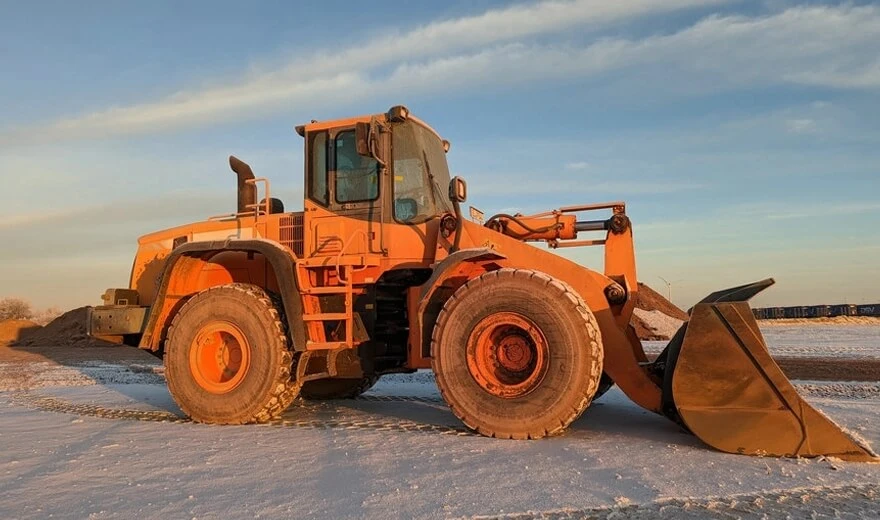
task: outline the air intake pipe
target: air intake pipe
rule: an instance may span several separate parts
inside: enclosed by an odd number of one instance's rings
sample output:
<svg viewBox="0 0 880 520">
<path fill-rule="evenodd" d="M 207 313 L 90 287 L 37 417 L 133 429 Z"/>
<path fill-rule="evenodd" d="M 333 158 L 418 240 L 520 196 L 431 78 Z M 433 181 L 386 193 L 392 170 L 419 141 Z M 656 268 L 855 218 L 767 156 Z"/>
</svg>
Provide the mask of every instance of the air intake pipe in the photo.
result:
<svg viewBox="0 0 880 520">
<path fill-rule="evenodd" d="M 257 194 L 255 184 L 246 181 L 255 179 L 255 177 L 250 166 L 234 156 L 229 156 L 229 163 L 232 170 L 237 176 L 237 212 L 240 213 L 251 211 L 256 203 Z"/>
</svg>

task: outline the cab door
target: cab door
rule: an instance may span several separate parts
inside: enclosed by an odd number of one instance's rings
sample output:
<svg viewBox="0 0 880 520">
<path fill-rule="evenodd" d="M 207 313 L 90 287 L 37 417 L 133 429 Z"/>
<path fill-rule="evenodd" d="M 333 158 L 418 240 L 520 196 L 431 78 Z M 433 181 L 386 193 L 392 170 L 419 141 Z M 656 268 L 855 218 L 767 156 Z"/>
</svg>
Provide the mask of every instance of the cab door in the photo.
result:
<svg viewBox="0 0 880 520">
<path fill-rule="evenodd" d="M 307 134 L 309 152 L 305 207 L 307 232 L 305 252 L 306 257 L 333 257 L 375 255 L 382 253 L 382 231 L 381 174 L 378 162 L 373 158 L 357 154 L 355 128 L 350 127 L 311 132 Z"/>
</svg>

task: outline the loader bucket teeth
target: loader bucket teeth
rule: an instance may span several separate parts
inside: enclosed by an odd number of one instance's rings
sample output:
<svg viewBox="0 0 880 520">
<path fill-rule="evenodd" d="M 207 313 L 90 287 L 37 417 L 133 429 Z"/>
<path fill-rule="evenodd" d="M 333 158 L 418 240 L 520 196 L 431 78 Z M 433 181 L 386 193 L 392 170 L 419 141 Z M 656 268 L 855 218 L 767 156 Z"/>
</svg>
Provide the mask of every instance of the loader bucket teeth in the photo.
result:
<svg viewBox="0 0 880 520">
<path fill-rule="evenodd" d="M 740 454 L 795 457 L 833 456 L 844 460 L 880 462 L 877 455 L 803 400 L 770 355 L 748 303 L 743 301 L 772 284 L 772 279 L 714 293 L 690 310 L 690 321 L 685 324 L 661 356 L 664 372 L 664 413 L 681 423 L 703 442 L 721 451 Z"/>
</svg>

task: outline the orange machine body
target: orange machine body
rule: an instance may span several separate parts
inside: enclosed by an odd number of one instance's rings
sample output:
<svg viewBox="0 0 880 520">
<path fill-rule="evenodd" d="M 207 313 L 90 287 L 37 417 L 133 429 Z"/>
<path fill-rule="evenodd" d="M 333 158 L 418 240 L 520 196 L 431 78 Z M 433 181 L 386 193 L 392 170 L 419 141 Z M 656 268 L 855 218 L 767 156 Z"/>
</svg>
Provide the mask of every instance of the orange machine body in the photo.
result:
<svg viewBox="0 0 880 520">
<path fill-rule="evenodd" d="M 731 446 L 724 430 L 696 424 L 725 424 L 724 415 L 743 412 L 722 407 L 734 402 L 744 379 L 730 382 L 730 393 L 718 392 L 723 398 L 709 404 L 703 401 L 697 369 L 686 371 L 674 382 L 670 376 L 680 349 L 681 359 L 695 365 L 711 363 L 709 346 L 698 351 L 688 348 L 697 341 L 672 342 L 659 363 L 650 364 L 630 324 L 638 288 L 632 228 L 623 202 L 566 207 L 535 215 L 495 215 L 484 224 L 463 219 L 459 206 L 466 190 L 463 181 L 450 178 L 445 159 L 450 144 L 401 106 L 387 113 L 304 125 L 296 128 L 305 141 L 304 210 L 288 213 L 271 194 L 268 180 L 255 177 L 248 166 L 233 157 L 229 161 L 238 178 L 238 211 L 140 237 L 129 286 L 145 315 L 143 326 L 130 334 L 140 347 L 161 355 L 172 321 L 185 302 L 207 289 L 238 282 L 257 286 L 278 297 L 297 362 L 295 378 L 304 380 L 411 371 L 432 366 L 432 334 L 442 310 L 456 290 L 487 273 L 511 268 L 536 270 L 571 288 L 591 311 L 601 337 L 602 361 L 598 367 L 633 401 L 648 410 L 670 416 L 719 449 L 760 454 L 761 441 L 751 447 L 741 434 Z M 704 334 L 757 329 L 749 318 L 723 307 L 741 288 L 735 288 L 704 302 L 706 320 L 691 326 L 690 339 L 713 312 L 728 312 L 727 329 L 718 324 Z M 527 242 L 544 241 L 549 247 L 604 246 L 604 266 L 593 270 Z M 818 439 L 793 442 L 792 454 L 809 454 L 804 443 L 821 453 Z M 672 386 L 688 398 L 688 409 L 673 410 Z M 743 372 L 757 381 L 767 368 L 743 363 Z M 791 406 L 783 420 L 806 427 L 806 420 Z M 828 450 L 857 459 L 866 455 L 852 447 L 852 453 Z M 599 215 L 599 219 L 577 220 L 584 215 Z M 516 368 L 518 362 L 512 358 L 504 360 Z M 745 300 L 755 291 L 743 290 Z"/>
</svg>

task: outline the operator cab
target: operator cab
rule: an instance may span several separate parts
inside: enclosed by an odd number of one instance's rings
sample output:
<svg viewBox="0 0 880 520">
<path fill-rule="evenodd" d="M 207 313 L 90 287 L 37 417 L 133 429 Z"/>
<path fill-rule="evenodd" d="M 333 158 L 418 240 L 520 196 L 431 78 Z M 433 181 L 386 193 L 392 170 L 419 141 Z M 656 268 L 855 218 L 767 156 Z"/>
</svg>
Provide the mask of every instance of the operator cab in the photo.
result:
<svg viewBox="0 0 880 520">
<path fill-rule="evenodd" d="M 441 138 L 435 130 L 414 116 L 404 106 L 394 106 L 388 113 L 345 120 L 325 122 L 314 122 L 296 127 L 297 132 L 306 138 L 307 157 L 306 194 L 308 199 L 317 205 L 338 213 L 365 207 L 380 208 L 383 190 L 390 190 L 389 221 L 406 224 L 418 224 L 453 210 L 444 191 L 450 180 L 445 154 L 449 148 L 449 143 Z"/>
</svg>

